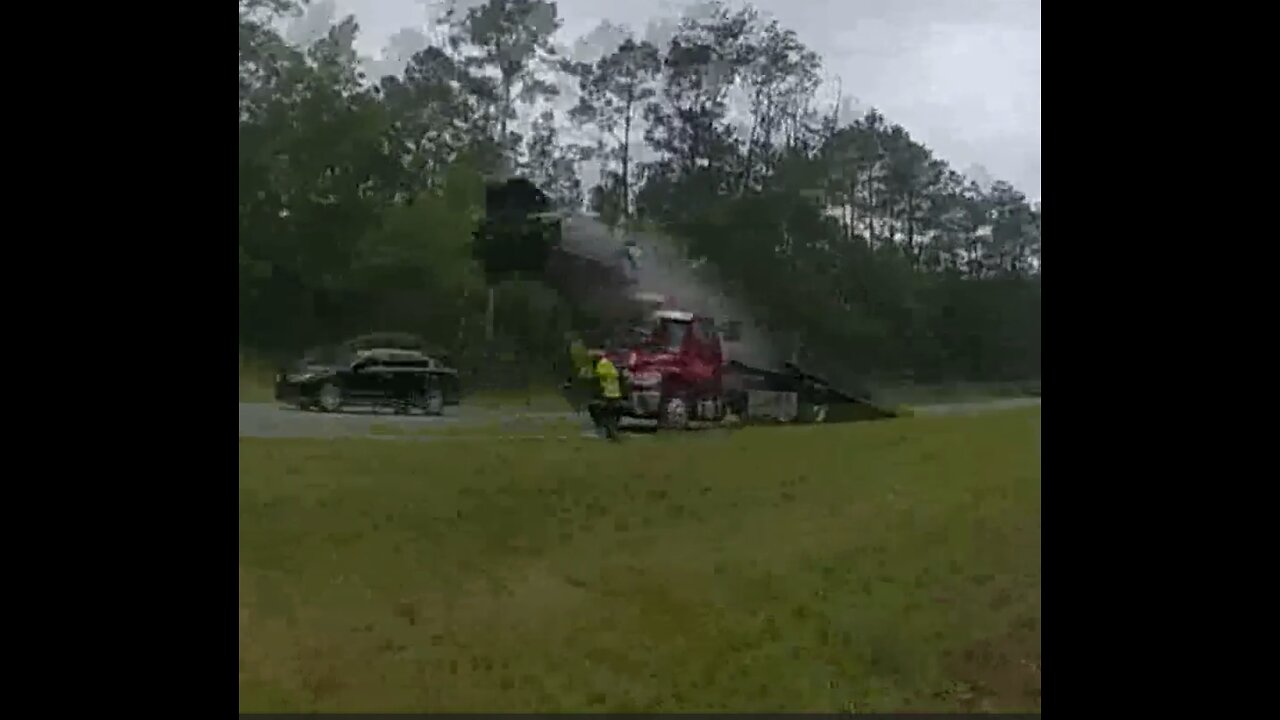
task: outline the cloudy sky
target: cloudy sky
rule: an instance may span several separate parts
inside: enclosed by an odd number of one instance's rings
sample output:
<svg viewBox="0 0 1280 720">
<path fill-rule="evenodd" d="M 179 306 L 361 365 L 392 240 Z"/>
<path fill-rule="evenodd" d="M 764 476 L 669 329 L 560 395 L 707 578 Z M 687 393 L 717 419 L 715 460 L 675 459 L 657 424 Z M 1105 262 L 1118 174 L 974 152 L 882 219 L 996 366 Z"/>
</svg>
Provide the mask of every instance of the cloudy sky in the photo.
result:
<svg viewBox="0 0 1280 720">
<path fill-rule="evenodd" d="M 981 166 L 991 178 L 1008 180 L 1033 199 L 1041 198 L 1040 53 L 1041 17 L 1040 0 L 753 0 L 752 4 L 794 30 L 823 57 L 827 74 L 840 79 L 843 95 L 855 97 L 861 107 L 875 106 L 962 172 Z M 677 16 L 687 3 L 673 0 L 557 0 L 564 24 L 559 41 L 567 46 L 605 19 L 634 28 L 641 36 L 652 23 Z M 355 14 L 361 27 L 360 52 L 377 57 L 392 35 L 403 28 L 424 28 L 433 0 L 336 0 L 338 15 Z"/>
</svg>

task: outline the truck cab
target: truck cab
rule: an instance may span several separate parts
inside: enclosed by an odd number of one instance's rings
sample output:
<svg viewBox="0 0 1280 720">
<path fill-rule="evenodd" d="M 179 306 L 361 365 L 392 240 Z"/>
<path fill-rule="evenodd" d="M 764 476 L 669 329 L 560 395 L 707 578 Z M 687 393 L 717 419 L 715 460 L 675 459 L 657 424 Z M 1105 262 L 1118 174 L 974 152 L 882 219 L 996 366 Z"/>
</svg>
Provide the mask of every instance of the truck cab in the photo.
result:
<svg viewBox="0 0 1280 720">
<path fill-rule="evenodd" d="M 648 419 L 657 419 L 661 424 L 672 427 L 683 427 L 691 420 L 719 420 L 723 418 L 722 375 L 724 359 L 720 333 L 712 319 L 679 310 L 661 309 L 651 313 L 650 321 L 627 347 L 610 352 L 610 360 L 624 370 L 629 393 L 624 406 L 627 416 Z"/>
</svg>

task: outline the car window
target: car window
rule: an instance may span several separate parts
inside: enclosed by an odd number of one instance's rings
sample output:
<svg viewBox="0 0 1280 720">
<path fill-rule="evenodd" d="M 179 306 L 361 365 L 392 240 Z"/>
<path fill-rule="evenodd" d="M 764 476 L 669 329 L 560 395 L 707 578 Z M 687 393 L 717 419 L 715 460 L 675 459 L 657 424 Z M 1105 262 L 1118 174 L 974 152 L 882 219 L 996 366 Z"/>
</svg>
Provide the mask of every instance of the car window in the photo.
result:
<svg viewBox="0 0 1280 720">
<path fill-rule="evenodd" d="M 417 369 L 426 369 L 430 367 L 429 361 L 418 359 L 398 359 L 386 362 L 387 367 Z"/>
<path fill-rule="evenodd" d="M 387 351 L 376 353 L 382 367 L 393 369 L 427 369 L 431 367 L 431 359 L 419 353 L 398 351 Z"/>
</svg>

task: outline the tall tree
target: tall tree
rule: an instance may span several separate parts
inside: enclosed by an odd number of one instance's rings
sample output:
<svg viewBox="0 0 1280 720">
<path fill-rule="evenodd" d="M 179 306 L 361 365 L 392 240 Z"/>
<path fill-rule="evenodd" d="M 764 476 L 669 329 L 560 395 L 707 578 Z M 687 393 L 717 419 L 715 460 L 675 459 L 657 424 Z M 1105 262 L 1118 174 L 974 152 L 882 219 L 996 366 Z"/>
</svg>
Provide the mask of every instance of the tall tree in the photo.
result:
<svg viewBox="0 0 1280 720">
<path fill-rule="evenodd" d="M 754 39 L 744 50 L 744 80 L 751 97 L 751 125 L 745 144 L 746 149 L 740 194 L 753 187 L 754 179 L 771 171 L 776 152 L 775 139 L 787 119 L 795 116 L 819 84 L 820 61 L 816 53 L 806 47 L 792 30 L 781 27 L 775 19 L 758 30 Z"/>
<path fill-rule="evenodd" d="M 619 162 L 618 188 L 622 218 L 630 217 L 630 189 L 633 125 L 643 104 L 656 94 L 656 83 L 663 67 L 658 49 L 648 42 L 637 43 L 629 38 L 621 43 L 617 50 L 601 58 L 593 65 L 581 65 L 576 68 L 580 89 L 579 102 L 570 115 L 577 123 L 594 125 L 613 139 L 614 147 L 612 154 Z"/>
<path fill-rule="evenodd" d="M 473 60 L 474 64 L 495 71 L 498 77 L 500 102 L 497 113 L 498 143 L 508 154 L 516 148 L 509 132 L 509 121 L 515 117 L 515 99 L 531 102 L 542 96 L 556 95 L 558 88 L 547 79 L 539 76 L 539 71 L 548 69 L 557 53 L 550 39 L 561 25 L 555 3 L 547 0 L 488 0 L 482 6 L 469 8 L 457 24 L 458 34 L 453 37 L 456 44 L 468 43 L 479 50 L 479 56 Z"/>
<path fill-rule="evenodd" d="M 675 163 L 682 173 L 691 174 L 699 168 L 709 166 L 713 158 L 724 152 L 730 132 L 723 124 L 728 93 L 740 76 L 749 58 L 749 32 L 756 17 L 754 9 L 746 8 L 731 12 L 723 3 L 707 3 L 699 17 L 686 17 L 681 23 L 664 57 L 664 83 L 661 97 L 647 105 L 646 116 L 650 124 L 646 138 L 653 147 Z"/>
<path fill-rule="evenodd" d="M 489 129 L 484 109 L 491 106 L 497 95 L 493 81 L 474 74 L 437 47 L 428 47 L 414 55 L 404 70 L 404 77 L 387 76 L 382 79 L 382 96 L 395 127 L 395 142 L 413 184 L 405 190 L 410 195 L 441 177 L 445 169 L 463 152 L 484 150 Z"/>
<path fill-rule="evenodd" d="M 535 182 L 550 198 L 553 204 L 560 208 L 574 210 L 580 209 L 583 201 L 581 182 L 577 173 L 577 166 L 580 149 L 560 143 L 556 117 L 553 111 L 547 110 L 534 120 L 526 146 L 524 166 L 525 175 Z"/>
</svg>

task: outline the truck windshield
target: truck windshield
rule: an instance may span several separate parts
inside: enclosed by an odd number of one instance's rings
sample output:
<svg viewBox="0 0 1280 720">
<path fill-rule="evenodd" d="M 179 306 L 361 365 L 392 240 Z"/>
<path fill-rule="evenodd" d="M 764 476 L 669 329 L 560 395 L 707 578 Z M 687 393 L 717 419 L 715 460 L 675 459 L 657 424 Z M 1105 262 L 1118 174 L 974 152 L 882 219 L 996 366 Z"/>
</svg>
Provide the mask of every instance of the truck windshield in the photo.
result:
<svg viewBox="0 0 1280 720">
<path fill-rule="evenodd" d="M 654 342 L 669 352 L 678 352 L 682 346 L 689 327 L 689 323 L 674 321 L 662 321 L 654 335 Z"/>
</svg>

